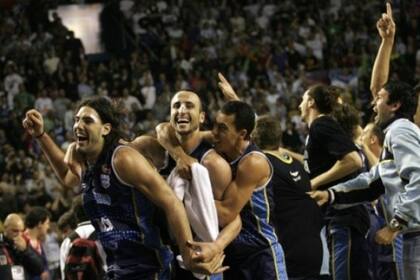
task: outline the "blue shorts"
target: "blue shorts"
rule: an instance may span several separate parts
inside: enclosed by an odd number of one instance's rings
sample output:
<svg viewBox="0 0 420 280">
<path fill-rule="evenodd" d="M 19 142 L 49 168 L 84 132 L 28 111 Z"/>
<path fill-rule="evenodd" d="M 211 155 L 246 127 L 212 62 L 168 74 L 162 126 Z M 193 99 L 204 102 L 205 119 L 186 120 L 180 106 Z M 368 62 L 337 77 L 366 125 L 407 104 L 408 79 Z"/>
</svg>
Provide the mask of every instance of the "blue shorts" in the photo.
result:
<svg viewBox="0 0 420 280">
<path fill-rule="evenodd" d="M 279 243 L 276 243 L 269 247 L 255 251 L 251 254 L 247 254 L 246 249 L 245 249 L 243 254 L 237 254 L 231 255 L 226 251 L 226 260 L 224 264 L 230 267 L 227 271 L 224 272 L 223 279 L 229 280 L 230 279 L 235 280 L 239 279 L 244 280 L 253 280 L 257 279 L 272 280 L 284 280 L 288 279 L 287 275 L 283 250 Z"/>
</svg>

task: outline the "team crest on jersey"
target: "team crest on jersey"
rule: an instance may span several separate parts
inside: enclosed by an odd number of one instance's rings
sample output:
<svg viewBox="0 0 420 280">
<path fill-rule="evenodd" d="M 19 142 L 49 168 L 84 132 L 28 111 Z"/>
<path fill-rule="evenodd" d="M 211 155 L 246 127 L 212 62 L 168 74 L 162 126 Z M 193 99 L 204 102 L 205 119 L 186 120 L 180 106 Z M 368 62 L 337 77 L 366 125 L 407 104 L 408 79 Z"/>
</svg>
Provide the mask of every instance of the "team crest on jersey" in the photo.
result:
<svg viewBox="0 0 420 280">
<path fill-rule="evenodd" d="M 100 179 L 102 187 L 106 189 L 110 187 L 110 176 L 106 174 L 101 174 L 100 177 Z"/>
</svg>

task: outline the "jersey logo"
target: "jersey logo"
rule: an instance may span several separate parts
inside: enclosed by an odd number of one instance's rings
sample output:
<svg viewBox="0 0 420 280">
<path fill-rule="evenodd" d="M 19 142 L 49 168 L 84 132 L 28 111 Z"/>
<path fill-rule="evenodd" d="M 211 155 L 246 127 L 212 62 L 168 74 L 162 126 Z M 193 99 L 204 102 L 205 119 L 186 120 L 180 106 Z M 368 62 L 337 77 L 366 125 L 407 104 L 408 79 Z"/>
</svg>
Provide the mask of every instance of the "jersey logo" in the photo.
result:
<svg viewBox="0 0 420 280">
<path fill-rule="evenodd" d="M 292 180 L 296 182 L 300 180 L 301 180 L 301 175 L 300 177 L 299 171 L 294 171 L 296 172 L 289 171 L 289 173 L 292 177 Z"/>
<path fill-rule="evenodd" d="M 101 174 L 100 177 L 102 187 L 106 189 L 110 187 L 110 176 L 105 174 Z"/>
<path fill-rule="evenodd" d="M 114 228 L 114 227 L 109 218 L 102 217 L 100 220 L 99 225 L 101 232 L 108 232 L 113 230 Z"/>
</svg>

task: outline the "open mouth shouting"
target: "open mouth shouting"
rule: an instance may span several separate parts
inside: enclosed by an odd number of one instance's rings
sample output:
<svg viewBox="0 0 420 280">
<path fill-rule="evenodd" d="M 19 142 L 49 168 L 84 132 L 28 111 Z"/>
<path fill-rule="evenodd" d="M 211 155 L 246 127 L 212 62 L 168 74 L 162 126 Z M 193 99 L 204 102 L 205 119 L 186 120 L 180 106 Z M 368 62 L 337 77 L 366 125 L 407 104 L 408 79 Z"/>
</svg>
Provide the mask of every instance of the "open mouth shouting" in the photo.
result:
<svg viewBox="0 0 420 280">
<path fill-rule="evenodd" d="M 82 145 L 86 145 L 88 141 L 88 139 L 87 135 L 83 134 L 79 132 L 77 132 L 76 135 L 76 142 L 79 146 Z"/>
</svg>

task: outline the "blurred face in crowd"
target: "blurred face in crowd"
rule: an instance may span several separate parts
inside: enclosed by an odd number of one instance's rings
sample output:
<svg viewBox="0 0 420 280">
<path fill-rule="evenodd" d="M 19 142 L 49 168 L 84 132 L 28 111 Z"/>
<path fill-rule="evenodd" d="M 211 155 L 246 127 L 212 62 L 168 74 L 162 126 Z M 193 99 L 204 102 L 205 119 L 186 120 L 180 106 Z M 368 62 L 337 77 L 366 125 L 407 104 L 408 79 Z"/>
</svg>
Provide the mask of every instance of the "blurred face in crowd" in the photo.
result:
<svg viewBox="0 0 420 280">
<path fill-rule="evenodd" d="M 108 123 L 102 123 L 100 117 L 96 111 L 92 108 L 88 106 L 82 106 L 76 114 L 74 121 L 73 131 L 76 139 L 76 150 L 89 159 L 95 160 L 100 153 L 102 149 L 104 142 L 104 137 L 110 133 L 111 129 L 111 125 Z"/>
<path fill-rule="evenodd" d="M 215 148 L 217 152 L 226 156 L 228 160 L 234 160 L 238 156 L 237 152 L 239 148 L 241 139 L 244 139 L 246 133 L 245 129 L 238 131 L 235 126 L 235 115 L 227 115 L 221 112 L 218 112 L 213 128 L 214 142 Z"/>
<path fill-rule="evenodd" d="M 13 239 L 22 234 L 24 230 L 24 223 L 21 217 L 16 214 L 11 214 L 6 218 L 4 226 L 4 232 L 5 236 L 9 239 Z"/>
<path fill-rule="evenodd" d="M 375 101 L 374 110 L 376 113 L 375 119 L 375 123 L 378 125 L 382 125 L 389 121 L 394 115 L 395 111 L 399 109 L 400 103 L 396 103 L 388 104 L 389 96 L 389 92 L 382 88 L 378 93 L 378 95 Z"/>
<path fill-rule="evenodd" d="M 46 220 L 38 225 L 39 238 L 42 240 L 44 240 L 47 235 L 48 231 L 50 228 L 50 220 L 48 217 Z"/>
<path fill-rule="evenodd" d="M 188 91 L 180 91 L 173 97 L 171 103 L 170 122 L 172 126 L 178 134 L 182 135 L 186 135 L 191 133 L 199 129 L 200 124 L 204 122 L 205 113 L 201 111 L 201 102 L 199 98 L 195 93 Z"/>
</svg>

